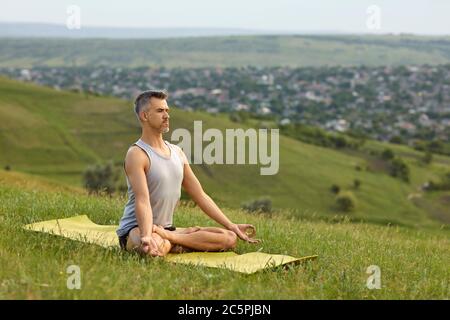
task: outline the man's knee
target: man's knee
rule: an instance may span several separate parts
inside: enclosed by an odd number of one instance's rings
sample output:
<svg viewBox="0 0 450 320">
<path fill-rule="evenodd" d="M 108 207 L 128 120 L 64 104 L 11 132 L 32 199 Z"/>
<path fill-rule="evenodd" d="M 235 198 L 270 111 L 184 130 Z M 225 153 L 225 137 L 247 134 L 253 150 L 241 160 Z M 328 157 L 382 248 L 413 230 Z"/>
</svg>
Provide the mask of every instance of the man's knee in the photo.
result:
<svg viewBox="0 0 450 320">
<path fill-rule="evenodd" d="M 225 243 L 226 249 L 235 249 L 235 248 L 237 244 L 237 234 L 232 231 L 227 230 L 226 233 L 226 245 Z"/>
<path fill-rule="evenodd" d="M 135 227 L 129 232 L 126 246 L 126 250 L 128 251 L 132 251 L 138 249 L 140 245 L 140 231 L 138 227 Z"/>
</svg>

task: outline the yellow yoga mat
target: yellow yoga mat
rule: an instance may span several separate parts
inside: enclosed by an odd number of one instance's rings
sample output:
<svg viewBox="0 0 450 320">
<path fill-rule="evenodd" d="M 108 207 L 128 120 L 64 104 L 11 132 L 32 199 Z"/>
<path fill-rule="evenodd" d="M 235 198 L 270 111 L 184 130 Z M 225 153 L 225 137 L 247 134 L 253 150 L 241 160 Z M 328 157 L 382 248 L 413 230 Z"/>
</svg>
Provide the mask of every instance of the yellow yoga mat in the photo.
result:
<svg viewBox="0 0 450 320">
<path fill-rule="evenodd" d="M 290 256 L 284 255 L 269 254 L 260 252 L 253 252 L 240 255 L 233 252 L 191 252 L 193 253 L 173 254 L 167 255 L 164 259 L 170 262 L 200 266 L 230 269 L 230 270 L 249 274 L 265 269 L 283 265 L 296 264 L 317 258 L 317 255 L 295 258 Z M 116 233 L 117 225 L 99 225 L 94 223 L 85 215 L 81 215 L 68 218 L 51 220 L 25 225 L 24 229 L 52 234 L 88 243 L 99 245 L 106 248 L 113 247 L 119 247 L 118 239 Z"/>
</svg>

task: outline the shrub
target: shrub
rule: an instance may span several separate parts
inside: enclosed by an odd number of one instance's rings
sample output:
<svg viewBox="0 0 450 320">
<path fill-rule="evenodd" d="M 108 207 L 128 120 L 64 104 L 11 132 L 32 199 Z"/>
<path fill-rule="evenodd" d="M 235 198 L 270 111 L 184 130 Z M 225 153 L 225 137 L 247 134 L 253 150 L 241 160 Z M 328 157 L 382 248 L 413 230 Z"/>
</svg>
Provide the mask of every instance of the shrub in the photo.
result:
<svg viewBox="0 0 450 320">
<path fill-rule="evenodd" d="M 429 164 L 432 162 L 433 156 L 431 152 L 430 151 L 426 151 L 421 160 L 422 160 L 423 163 L 428 165 Z"/>
<path fill-rule="evenodd" d="M 335 194 L 338 194 L 340 191 L 340 186 L 335 184 L 334 184 L 330 187 L 330 191 Z"/>
<path fill-rule="evenodd" d="M 119 184 L 117 188 L 117 190 L 121 193 L 126 193 L 128 192 L 128 188 L 127 184 Z"/>
<path fill-rule="evenodd" d="M 241 123 L 242 121 L 241 116 L 240 118 L 239 114 L 235 113 L 231 113 L 229 116 L 230 121 L 237 123 Z"/>
<path fill-rule="evenodd" d="M 404 142 L 403 138 L 400 136 L 393 136 L 390 140 L 391 143 L 398 144 L 403 144 Z"/>
<path fill-rule="evenodd" d="M 330 139 L 333 143 L 336 149 L 337 147 L 338 149 L 347 147 L 349 143 L 348 142 L 344 137 L 340 136 L 330 136 Z"/>
<path fill-rule="evenodd" d="M 246 111 L 241 110 L 237 112 L 232 113 L 237 117 L 238 122 L 242 123 L 246 123 L 250 117 L 250 113 Z"/>
<path fill-rule="evenodd" d="M 409 182 L 410 178 L 410 170 L 406 163 L 401 159 L 399 158 L 394 158 L 390 163 L 390 168 L 389 168 L 391 176 L 400 178 L 401 179 L 406 182 Z"/>
<path fill-rule="evenodd" d="M 450 172 L 448 172 L 441 177 L 441 181 L 440 182 L 430 181 L 425 184 L 423 189 L 427 191 L 446 191 L 450 190 Z"/>
<path fill-rule="evenodd" d="M 6 165 L 4 168 L 5 171 L 10 171 L 11 170 L 11 166 L 10 165 Z"/>
<path fill-rule="evenodd" d="M 250 212 L 254 212 L 271 213 L 272 211 L 272 202 L 270 199 L 266 198 L 261 198 L 243 204 L 241 209 L 243 209 Z"/>
<path fill-rule="evenodd" d="M 440 153 L 442 153 L 444 149 L 444 143 L 441 141 L 437 140 L 433 140 L 433 141 L 428 142 L 427 146 L 427 150 L 431 152 Z"/>
<path fill-rule="evenodd" d="M 359 189 L 360 185 L 361 185 L 361 181 L 358 179 L 354 179 L 354 187 L 355 189 Z"/>
<path fill-rule="evenodd" d="M 336 196 L 335 202 L 338 210 L 342 211 L 347 212 L 353 211 L 356 207 L 357 202 L 355 196 L 350 192 L 342 192 Z"/>
<path fill-rule="evenodd" d="M 94 166 L 90 166 L 84 171 L 83 176 L 83 181 L 85 186 L 89 193 L 89 194 L 94 193 L 98 194 L 99 193 L 106 192 L 109 196 L 116 190 L 115 184 L 118 178 L 118 176 L 115 172 L 113 164 L 110 160 L 109 162 L 103 165 L 97 164 Z"/>
<path fill-rule="evenodd" d="M 381 154 L 382 159 L 386 160 L 390 160 L 394 158 L 394 152 L 390 149 L 386 148 Z"/>
</svg>

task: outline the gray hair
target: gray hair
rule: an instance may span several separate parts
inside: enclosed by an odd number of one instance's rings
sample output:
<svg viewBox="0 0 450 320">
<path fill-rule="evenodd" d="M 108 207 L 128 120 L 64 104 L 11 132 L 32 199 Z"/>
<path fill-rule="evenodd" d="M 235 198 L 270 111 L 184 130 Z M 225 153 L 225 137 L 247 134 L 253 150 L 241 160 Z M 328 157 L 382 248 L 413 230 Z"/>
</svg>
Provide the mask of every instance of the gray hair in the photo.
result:
<svg viewBox="0 0 450 320">
<path fill-rule="evenodd" d="M 152 97 L 160 99 L 167 99 L 168 95 L 165 91 L 157 90 L 148 90 L 139 94 L 135 100 L 134 105 L 134 110 L 138 120 L 140 120 L 139 115 L 140 112 L 147 106 L 150 101 Z"/>
</svg>

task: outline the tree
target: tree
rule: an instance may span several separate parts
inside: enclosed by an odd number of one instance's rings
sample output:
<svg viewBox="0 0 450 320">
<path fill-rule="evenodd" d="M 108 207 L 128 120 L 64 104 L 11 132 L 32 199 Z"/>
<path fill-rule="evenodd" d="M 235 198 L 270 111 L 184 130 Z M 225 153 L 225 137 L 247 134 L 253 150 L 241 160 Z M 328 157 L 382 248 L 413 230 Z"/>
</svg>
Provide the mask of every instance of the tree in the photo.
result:
<svg viewBox="0 0 450 320">
<path fill-rule="evenodd" d="M 401 136 L 397 135 L 395 136 L 393 136 L 390 140 L 391 143 L 399 144 L 403 144 L 404 142 L 403 138 Z"/>
<path fill-rule="evenodd" d="M 397 177 L 401 179 L 406 182 L 410 182 L 410 170 L 406 163 L 401 159 L 400 158 L 396 158 L 391 161 L 390 166 L 390 175 L 394 177 Z"/>
<path fill-rule="evenodd" d="M 261 199 L 254 200 L 246 203 L 242 205 L 242 209 L 243 209 L 250 212 L 254 212 L 271 213 L 272 211 L 272 202 L 270 199 L 266 198 L 259 198 Z"/>
<path fill-rule="evenodd" d="M 356 207 L 357 203 L 355 196 L 350 192 L 343 192 L 336 196 L 335 202 L 338 210 L 346 212 L 354 211 Z"/>
<path fill-rule="evenodd" d="M 391 149 L 387 148 L 382 152 L 381 156 L 382 158 L 382 159 L 386 160 L 390 160 L 394 158 L 394 153 Z"/>
<path fill-rule="evenodd" d="M 338 194 L 340 191 L 340 186 L 335 184 L 334 184 L 330 187 L 330 191 L 335 194 Z"/>
<path fill-rule="evenodd" d="M 115 172 L 114 167 L 112 161 L 110 161 L 104 165 L 98 164 L 94 166 L 90 166 L 83 172 L 83 177 L 84 184 L 90 195 L 93 193 L 98 194 L 105 191 L 108 195 L 112 195 L 112 194 L 116 189 L 115 185 L 117 180 L 118 180 L 118 176 Z"/>
<path fill-rule="evenodd" d="M 424 154 L 422 158 L 422 161 L 423 163 L 428 165 L 429 164 L 432 162 L 433 156 L 432 154 L 428 149 Z"/>
<path fill-rule="evenodd" d="M 242 120 L 238 113 L 230 113 L 229 116 L 230 121 L 237 123 L 241 123 L 242 121 Z"/>
</svg>

